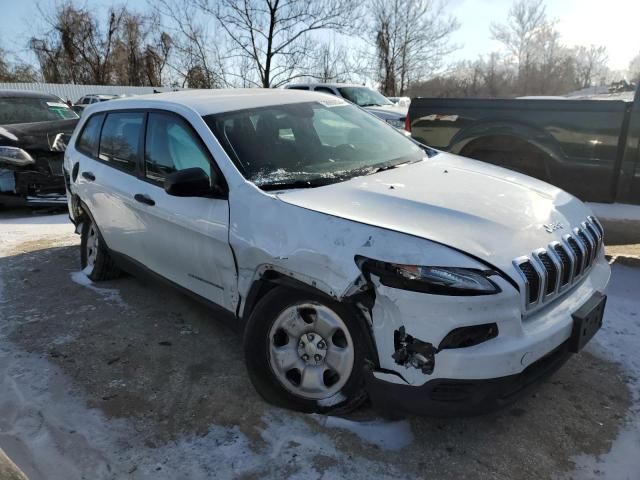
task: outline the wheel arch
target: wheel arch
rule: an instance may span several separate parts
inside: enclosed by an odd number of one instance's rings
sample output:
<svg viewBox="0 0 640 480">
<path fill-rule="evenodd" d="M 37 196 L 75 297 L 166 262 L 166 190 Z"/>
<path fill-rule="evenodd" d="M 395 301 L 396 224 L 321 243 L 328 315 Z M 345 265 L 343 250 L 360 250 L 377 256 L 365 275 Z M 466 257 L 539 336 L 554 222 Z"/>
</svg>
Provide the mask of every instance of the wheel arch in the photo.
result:
<svg viewBox="0 0 640 480">
<path fill-rule="evenodd" d="M 284 272 L 271 268 L 265 268 L 253 281 L 244 299 L 239 305 L 238 315 L 244 330 L 251 315 L 260 301 L 273 289 L 280 287 L 301 292 L 307 292 L 326 299 L 330 302 L 338 302 L 350 308 L 358 322 L 360 326 L 364 330 L 367 341 L 367 347 L 371 361 L 377 366 L 379 365 L 376 347 L 372 329 L 371 310 L 375 301 L 375 294 L 372 289 L 364 290 L 359 290 L 355 293 L 341 297 L 333 296 L 314 285 L 307 283 Z"/>
</svg>

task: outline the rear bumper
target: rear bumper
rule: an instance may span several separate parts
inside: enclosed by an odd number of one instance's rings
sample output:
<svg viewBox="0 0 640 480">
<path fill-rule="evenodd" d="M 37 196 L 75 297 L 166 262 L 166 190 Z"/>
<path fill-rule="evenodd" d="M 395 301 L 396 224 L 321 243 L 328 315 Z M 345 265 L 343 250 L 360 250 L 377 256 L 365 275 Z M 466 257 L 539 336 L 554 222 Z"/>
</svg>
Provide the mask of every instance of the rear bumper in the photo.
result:
<svg viewBox="0 0 640 480">
<path fill-rule="evenodd" d="M 415 386 L 390 382 L 376 378 L 371 370 L 366 371 L 366 388 L 375 409 L 387 414 L 394 414 L 410 413 L 428 416 L 469 416 L 483 414 L 502 408 L 518 399 L 541 383 L 555 372 L 570 358 L 569 345 L 565 342 L 546 355 L 530 365 L 518 374 L 498 378 L 479 380 L 465 380 L 440 378 L 429 381 L 420 386 Z"/>
</svg>

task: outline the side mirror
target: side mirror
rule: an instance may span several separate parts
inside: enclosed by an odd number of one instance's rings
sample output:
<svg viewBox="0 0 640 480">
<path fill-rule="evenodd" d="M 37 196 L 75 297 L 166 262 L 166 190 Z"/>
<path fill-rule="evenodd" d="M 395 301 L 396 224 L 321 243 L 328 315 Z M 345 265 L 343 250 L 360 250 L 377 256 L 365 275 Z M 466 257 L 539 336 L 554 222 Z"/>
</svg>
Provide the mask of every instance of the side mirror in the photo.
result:
<svg viewBox="0 0 640 480">
<path fill-rule="evenodd" d="M 211 181 L 209 177 L 202 168 L 196 167 L 174 172 L 167 176 L 164 182 L 164 188 L 167 194 L 179 197 L 194 197 L 209 196 L 216 191 L 212 188 Z"/>
</svg>

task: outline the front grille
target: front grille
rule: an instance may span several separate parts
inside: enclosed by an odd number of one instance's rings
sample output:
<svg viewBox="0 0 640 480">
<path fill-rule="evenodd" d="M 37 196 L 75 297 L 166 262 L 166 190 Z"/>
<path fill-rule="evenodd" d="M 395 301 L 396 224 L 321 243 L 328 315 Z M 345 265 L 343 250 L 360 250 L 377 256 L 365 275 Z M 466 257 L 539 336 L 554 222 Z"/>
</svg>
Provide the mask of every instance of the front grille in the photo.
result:
<svg viewBox="0 0 640 480">
<path fill-rule="evenodd" d="M 604 233 L 602 227 L 594 217 L 588 217 L 587 221 L 583 222 L 580 227 L 574 228 L 571 233 L 563 236 L 562 242 L 552 242 L 545 248 L 541 248 L 535 251 L 530 255 L 517 258 L 513 262 L 525 282 L 526 288 L 525 296 L 527 308 L 533 308 L 543 304 L 564 292 L 567 288 L 580 280 L 590 269 L 602 247 Z"/>
</svg>

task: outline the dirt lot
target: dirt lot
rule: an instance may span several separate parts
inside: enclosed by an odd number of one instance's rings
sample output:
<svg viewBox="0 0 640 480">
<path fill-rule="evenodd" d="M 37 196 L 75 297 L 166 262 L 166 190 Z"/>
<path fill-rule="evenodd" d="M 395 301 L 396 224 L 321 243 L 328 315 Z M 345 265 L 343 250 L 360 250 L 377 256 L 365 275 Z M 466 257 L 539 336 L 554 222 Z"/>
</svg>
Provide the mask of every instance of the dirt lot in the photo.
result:
<svg viewBox="0 0 640 480">
<path fill-rule="evenodd" d="M 245 372 L 240 337 L 197 303 L 155 282 L 129 277 L 98 284 L 90 284 L 79 270 L 79 240 L 63 215 L 23 219 L 7 214 L 0 216 L 0 446 L 31 479 L 190 478 L 475 478 L 507 479 L 578 478 L 637 478 L 638 459 L 624 453 L 638 441 L 638 382 L 628 374 L 638 358 L 609 355 L 612 346 L 639 339 L 640 301 L 632 299 L 633 282 L 640 282 L 640 270 L 625 266 L 614 267 L 615 291 L 610 294 L 610 324 L 587 351 L 572 358 L 567 365 L 537 391 L 506 410 L 483 417 L 444 420 L 413 417 L 398 421 L 385 421 L 366 408 L 347 419 L 296 414 L 266 405 L 255 393 Z M 620 440 L 622 433 L 630 433 L 630 439 Z"/>
</svg>

